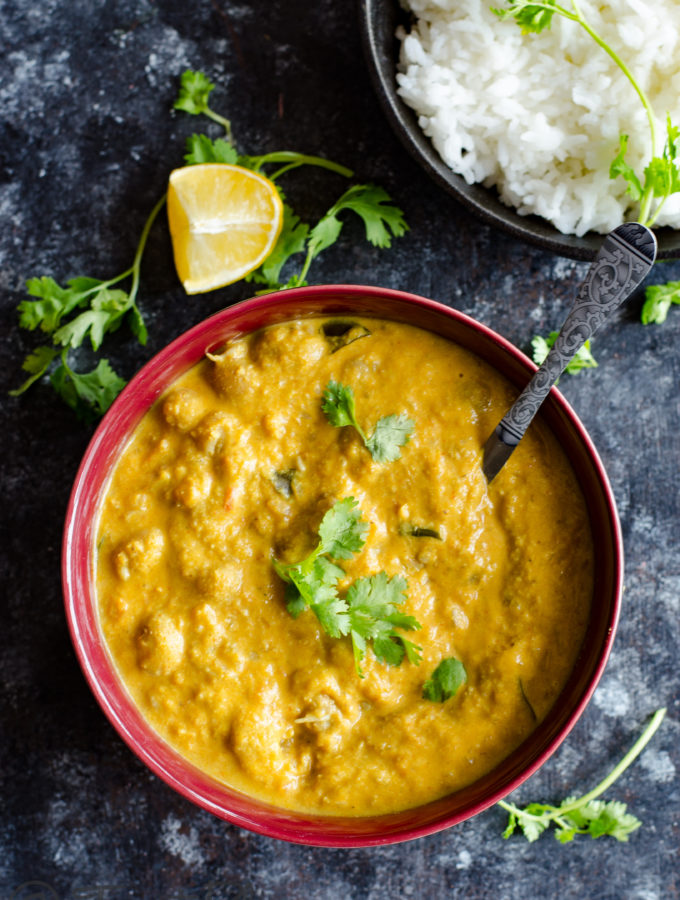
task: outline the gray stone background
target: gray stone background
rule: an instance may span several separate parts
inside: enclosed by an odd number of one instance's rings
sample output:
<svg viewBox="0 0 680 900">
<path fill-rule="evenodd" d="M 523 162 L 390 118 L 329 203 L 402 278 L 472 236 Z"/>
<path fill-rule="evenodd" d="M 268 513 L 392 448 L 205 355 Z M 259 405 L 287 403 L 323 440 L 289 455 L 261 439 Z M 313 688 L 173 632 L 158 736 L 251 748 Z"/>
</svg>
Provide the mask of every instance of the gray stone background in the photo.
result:
<svg viewBox="0 0 680 900">
<path fill-rule="evenodd" d="M 293 0 L 118 0 L 0 0 L 0 233 L 2 501 L 2 582 L 0 765 L 3 811 L 0 821 L 0 897 L 117 898 L 342 898 L 447 897 L 478 898 L 573 897 L 660 900 L 679 896 L 678 661 L 680 574 L 678 511 L 680 308 L 661 326 L 641 326 L 638 294 L 594 342 L 600 368 L 563 380 L 561 387 L 584 421 L 605 461 L 619 505 L 627 554 L 624 611 L 611 660 L 590 707 L 558 753 L 518 792 L 517 801 L 556 800 L 591 788 L 628 749 L 655 707 L 667 705 L 670 713 L 653 743 L 607 795 L 627 802 L 645 824 L 625 845 L 608 838 L 561 846 L 549 835 L 531 846 L 521 838 L 501 840 L 505 816 L 497 807 L 451 830 L 408 844 L 368 850 L 325 850 L 292 846 L 239 830 L 195 808 L 150 774 L 118 738 L 93 700 L 73 654 L 63 612 L 59 568 L 61 529 L 71 483 L 90 434 L 42 382 L 19 400 L 6 395 L 22 379 L 19 363 L 39 338 L 19 330 L 15 311 L 28 276 L 48 274 L 62 280 L 77 274 L 112 275 L 129 265 L 146 215 L 165 188 L 168 172 L 181 163 L 185 136 L 196 129 L 218 135 L 217 126 L 170 111 L 184 68 L 202 69 L 218 84 L 212 104 L 231 118 L 240 149 L 255 152 L 285 148 L 325 155 L 353 168 L 359 181 L 375 180 L 386 187 L 404 210 L 412 230 L 388 252 L 364 243 L 359 224 L 348 222 L 339 243 L 313 264 L 312 281 L 379 284 L 425 294 L 474 316 L 525 349 L 532 335 L 560 325 L 586 266 L 531 248 L 480 223 L 430 182 L 395 139 L 373 95 L 361 50 L 355 7 L 347 2 Z M 139 300 L 151 332 L 146 349 L 119 332 L 106 347 L 114 366 L 128 377 L 168 341 L 207 315 L 250 294 L 246 284 L 187 299 L 175 278 L 166 226 L 161 222 L 152 231 Z M 286 181 L 289 197 L 304 220 L 314 220 L 342 189 L 334 175 L 314 173 Z M 680 279 L 680 263 L 659 264 L 650 280 Z"/>
</svg>

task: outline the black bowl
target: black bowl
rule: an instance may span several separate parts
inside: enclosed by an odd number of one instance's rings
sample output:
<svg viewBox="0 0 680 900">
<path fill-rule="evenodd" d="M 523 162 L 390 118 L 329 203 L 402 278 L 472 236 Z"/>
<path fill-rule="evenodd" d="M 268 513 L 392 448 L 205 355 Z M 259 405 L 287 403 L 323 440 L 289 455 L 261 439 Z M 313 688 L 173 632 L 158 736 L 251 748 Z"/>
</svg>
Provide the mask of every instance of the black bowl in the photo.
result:
<svg viewBox="0 0 680 900">
<path fill-rule="evenodd" d="M 394 34 L 399 23 L 410 28 L 410 17 L 399 5 L 397 0 L 359 0 L 359 18 L 365 53 L 374 86 L 384 110 L 393 128 L 405 147 L 435 181 L 456 199 L 489 224 L 500 228 L 513 236 L 561 255 L 580 260 L 593 260 L 603 241 L 603 235 L 591 232 L 581 237 L 563 234 L 546 221 L 536 216 L 521 216 L 512 208 L 502 203 L 496 191 L 476 184 L 470 185 L 447 166 L 419 126 L 415 112 L 403 102 L 397 93 L 396 76 L 399 53 L 399 43 Z M 674 258 L 680 256 L 680 230 L 660 227 L 656 232 L 659 250 L 656 258 Z"/>
</svg>

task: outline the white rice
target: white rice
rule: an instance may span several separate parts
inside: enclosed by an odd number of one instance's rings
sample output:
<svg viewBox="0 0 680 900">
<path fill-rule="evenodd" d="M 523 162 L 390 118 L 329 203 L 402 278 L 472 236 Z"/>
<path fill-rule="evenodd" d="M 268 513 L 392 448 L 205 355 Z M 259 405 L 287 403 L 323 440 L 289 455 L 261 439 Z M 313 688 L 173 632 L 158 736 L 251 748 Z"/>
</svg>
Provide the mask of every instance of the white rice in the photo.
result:
<svg viewBox="0 0 680 900">
<path fill-rule="evenodd" d="M 550 30 L 524 36 L 515 21 L 502 21 L 490 12 L 489 6 L 503 7 L 503 0 L 408 0 L 407 5 L 419 20 L 409 35 L 403 34 L 398 79 L 400 97 L 418 113 L 420 125 L 446 163 L 469 182 L 496 186 L 502 200 L 523 215 L 534 213 L 552 222 L 562 233 L 607 232 L 625 220 L 637 217 L 637 207 L 625 193 L 624 179 L 610 180 L 609 167 L 619 148 L 619 134 L 630 135 L 626 159 L 640 178 L 652 152 L 646 114 L 627 77 L 581 27 L 555 14 Z M 647 95 L 658 117 L 656 155 L 661 153 L 666 134 L 666 112 L 680 125 L 680 0 L 613 0 L 609 4 L 581 0 L 579 5 L 587 21 L 623 59 Z M 656 224 L 680 228 L 680 194 L 668 199 Z"/>
</svg>

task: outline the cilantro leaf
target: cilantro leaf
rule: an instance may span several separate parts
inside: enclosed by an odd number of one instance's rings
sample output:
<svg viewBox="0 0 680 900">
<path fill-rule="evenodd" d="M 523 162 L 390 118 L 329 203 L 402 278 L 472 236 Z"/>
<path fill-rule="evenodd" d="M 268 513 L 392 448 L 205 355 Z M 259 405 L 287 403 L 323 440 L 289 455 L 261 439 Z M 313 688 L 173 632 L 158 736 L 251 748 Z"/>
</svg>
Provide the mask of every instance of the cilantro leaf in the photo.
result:
<svg viewBox="0 0 680 900">
<path fill-rule="evenodd" d="M 359 432 L 363 438 L 363 432 L 356 420 L 354 395 L 351 386 L 331 380 L 327 385 L 322 398 L 322 409 L 331 425 L 335 427 L 354 426 Z"/>
<path fill-rule="evenodd" d="M 311 260 L 316 258 L 319 254 L 337 241 L 344 224 L 334 215 L 327 213 L 311 230 L 309 235 L 308 252 Z"/>
<path fill-rule="evenodd" d="M 72 279 L 67 282 L 67 287 L 63 288 L 51 277 L 44 277 L 27 279 L 26 286 L 28 294 L 41 299 L 34 301 L 24 300 L 19 303 L 18 307 L 20 327 L 30 330 L 40 329 L 51 334 L 59 327 L 61 320 L 75 309 L 87 304 L 91 295 L 102 283 L 97 279 L 81 277 Z"/>
<path fill-rule="evenodd" d="M 204 134 L 192 134 L 186 138 L 186 152 L 184 158 L 186 165 L 192 165 L 206 163 L 224 163 L 233 165 L 239 163 L 239 154 L 232 144 L 221 138 L 213 140 Z"/>
<path fill-rule="evenodd" d="M 209 96 L 215 87 L 205 74 L 199 71 L 186 70 L 182 75 L 180 81 L 180 89 L 178 97 L 174 104 L 174 108 L 195 115 L 203 114 L 219 124 L 224 128 L 228 142 L 232 144 L 231 124 L 228 120 L 211 109 L 208 102 Z"/>
<path fill-rule="evenodd" d="M 609 835 L 622 842 L 626 842 L 629 835 L 643 824 L 633 815 L 627 812 L 627 804 L 617 801 L 610 801 L 606 803 L 599 801 L 591 801 L 592 806 L 598 806 L 598 812 L 596 817 L 590 819 L 588 830 L 591 837 L 595 838 L 605 835 Z"/>
<path fill-rule="evenodd" d="M 502 834 L 503 839 L 508 839 L 514 834 L 515 830 L 518 825 L 518 814 L 513 811 L 509 813 L 508 822 L 505 829 Z"/>
<path fill-rule="evenodd" d="M 645 181 L 645 188 L 649 188 L 655 197 L 661 197 L 667 195 L 672 187 L 674 171 L 675 167 L 662 157 L 655 157 L 650 160 L 644 171 Z"/>
<path fill-rule="evenodd" d="M 337 581 L 344 575 L 344 571 L 320 555 L 314 559 L 310 571 L 300 565 L 287 568 L 282 576 L 290 579 L 286 594 L 287 610 L 296 619 L 308 606 L 315 613 L 325 631 L 332 637 L 338 637 L 347 633 L 348 625 L 345 603 L 337 596 Z"/>
<path fill-rule="evenodd" d="M 316 591 L 329 586 L 333 587 L 344 572 L 322 557 L 327 556 L 337 559 L 349 559 L 364 546 L 368 523 L 361 518 L 361 512 L 354 498 L 349 497 L 336 502 L 324 515 L 318 530 L 319 543 L 307 558 L 298 563 L 286 564 L 274 559 L 273 564 L 278 575 L 285 581 L 293 581 L 307 602 L 311 602 L 314 598 Z"/>
<path fill-rule="evenodd" d="M 334 574 L 333 588 L 335 589 L 332 594 L 324 597 L 320 594 L 316 595 L 310 607 L 316 616 L 325 632 L 332 638 L 340 638 L 348 633 L 350 626 L 346 601 L 337 595 L 337 579 L 345 574 L 341 569 L 338 574 Z"/>
<path fill-rule="evenodd" d="M 361 519 L 361 512 L 356 501 L 351 496 L 335 503 L 333 507 L 325 513 L 319 528 L 320 543 L 318 552 L 325 554 L 335 559 L 350 559 L 354 553 L 362 549 L 365 543 L 368 523 Z"/>
<path fill-rule="evenodd" d="M 557 12 L 556 5 L 556 0 L 547 0 L 541 3 L 536 3 L 529 0 L 508 0 L 509 9 L 498 9 L 492 8 L 491 11 L 504 20 L 514 18 L 524 34 L 531 33 L 539 33 L 545 29 L 550 28 L 553 15 Z"/>
<path fill-rule="evenodd" d="M 264 262 L 258 269 L 246 276 L 246 281 L 250 281 L 268 286 L 275 289 L 280 287 L 280 274 L 283 267 L 291 256 L 304 251 L 309 231 L 309 226 L 301 221 L 288 204 L 284 203 L 283 208 L 283 222 L 281 231 L 273 250 Z"/>
<path fill-rule="evenodd" d="M 25 380 L 21 386 L 8 392 L 10 396 L 18 396 L 25 392 L 31 385 L 45 374 L 49 368 L 52 362 L 59 353 L 58 349 L 48 346 L 40 346 L 29 353 L 22 364 L 22 369 L 30 374 L 29 378 Z"/>
<path fill-rule="evenodd" d="M 284 576 L 292 579 L 286 584 L 285 593 L 286 607 L 291 616 L 296 619 L 308 608 L 308 603 L 300 591 L 297 585 L 292 572 L 288 575 Z M 276 568 L 276 561 L 274 561 L 275 565 Z"/>
<path fill-rule="evenodd" d="M 352 387 L 332 380 L 327 385 L 322 396 L 322 409 L 331 425 L 338 427 L 352 426 L 356 430 L 374 460 L 381 463 L 394 461 L 400 457 L 400 448 L 408 443 L 415 427 L 415 423 L 404 414 L 392 415 L 379 419 L 371 435 L 367 437 L 357 420 L 354 395 Z"/>
<path fill-rule="evenodd" d="M 181 77 L 180 89 L 178 97 L 174 104 L 173 108 L 195 115 L 205 113 L 208 108 L 208 99 L 215 86 L 201 71 L 186 70 Z"/>
<path fill-rule="evenodd" d="M 463 663 L 454 657 L 450 657 L 442 660 L 437 666 L 430 677 L 423 686 L 423 697 L 431 701 L 442 703 L 454 696 L 467 679 L 467 674 Z"/>
<path fill-rule="evenodd" d="M 630 834 L 640 827 L 641 823 L 636 817 L 628 813 L 626 804 L 618 801 L 609 801 L 591 800 L 566 814 L 562 817 L 572 824 L 572 828 L 566 830 L 572 834 L 588 834 L 593 838 L 609 835 L 622 842 L 627 841 Z M 563 802 L 562 807 L 569 807 L 575 803 L 576 798 L 570 797 Z"/>
<path fill-rule="evenodd" d="M 655 323 L 660 324 L 665 321 L 669 310 L 672 304 L 680 304 L 680 281 L 674 281 L 664 284 L 648 286 L 645 291 L 645 301 L 642 308 L 641 321 L 645 324 Z"/>
<path fill-rule="evenodd" d="M 392 237 L 402 236 L 408 229 L 401 210 L 389 203 L 391 199 L 385 190 L 373 184 L 351 186 L 319 221 L 310 232 L 308 249 L 312 259 L 336 241 L 344 224 L 338 217 L 339 213 L 346 209 L 354 211 L 363 220 L 367 240 L 375 246 L 389 249 Z"/>
<path fill-rule="evenodd" d="M 678 153 L 677 141 L 680 134 L 680 128 L 673 125 L 669 116 L 667 116 L 667 136 L 661 157 L 653 157 L 645 170 L 645 189 L 649 188 L 655 196 L 665 198 L 671 194 L 680 191 L 680 171 L 675 163 Z"/>
<path fill-rule="evenodd" d="M 631 167 L 626 164 L 624 159 L 628 139 L 626 135 L 621 135 L 619 152 L 610 166 L 610 177 L 615 178 L 620 175 L 628 182 L 627 194 L 640 203 L 640 221 L 651 227 L 656 219 L 668 196 L 680 191 L 680 170 L 676 162 L 678 154 L 678 140 L 680 129 L 672 124 L 670 116 L 667 116 L 667 136 L 661 156 L 653 156 L 644 170 L 644 183 L 642 184 Z M 660 198 L 660 202 L 651 214 L 651 198 Z"/>
<path fill-rule="evenodd" d="M 578 350 L 574 356 L 565 367 L 565 372 L 569 374 L 576 374 L 583 369 L 598 367 L 598 365 L 590 350 L 590 341 L 586 340 L 583 346 Z M 547 338 L 538 335 L 533 338 L 531 342 L 533 360 L 537 365 L 541 365 L 546 358 L 550 350 L 554 344 L 559 334 L 557 331 L 551 331 Z"/>
<path fill-rule="evenodd" d="M 545 810 L 544 805 L 535 803 L 528 805 L 524 811 L 519 811 L 517 818 L 519 826 L 528 842 L 533 842 L 537 840 L 544 831 L 548 828 L 550 823 L 549 819 L 543 818 Z"/>
<path fill-rule="evenodd" d="M 148 333 L 145 322 L 139 309 L 134 302 L 129 309 L 127 317 L 128 324 L 133 334 L 141 345 L 145 346 L 148 338 Z"/>
<path fill-rule="evenodd" d="M 65 347 L 79 348 L 89 334 L 93 351 L 98 350 L 106 333 L 117 330 L 130 307 L 130 297 L 125 291 L 104 289 L 96 293 L 90 302 L 90 309 L 80 314 L 54 332 L 53 339 L 55 343 Z"/>
<path fill-rule="evenodd" d="M 62 353 L 62 363 L 50 376 L 51 383 L 57 393 L 76 413 L 82 421 L 89 422 L 104 414 L 126 384 L 125 380 L 119 377 L 111 367 L 107 359 L 101 359 L 94 370 L 88 373 L 77 373 L 71 370 L 66 363 Z"/>
<path fill-rule="evenodd" d="M 374 575 L 358 579 L 349 587 L 346 597 L 349 611 L 350 629 L 357 673 L 362 676 L 360 664 L 364 657 L 368 642 L 372 641 L 374 654 L 379 661 L 397 667 L 402 661 L 406 652 L 405 640 L 396 629 L 407 631 L 420 629 L 420 625 L 414 617 L 402 613 L 397 607 L 403 603 L 407 586 L 405 580 L 400 575 L 389 578 L 384 571 Z M 409 660 L 420 662 L 419 647 L 409 642 L 411 650 Z"/>
<path fill-rule="evenodd" d="M 366 444 L 373 458 L 380 463 L 394 461 L 400 457 L 400 448 L 409 441 L 415 427 L 414 422 L 403 413 L 398 415 L 392 415 L 379 419 L 373 433 Z"/>
</svg>

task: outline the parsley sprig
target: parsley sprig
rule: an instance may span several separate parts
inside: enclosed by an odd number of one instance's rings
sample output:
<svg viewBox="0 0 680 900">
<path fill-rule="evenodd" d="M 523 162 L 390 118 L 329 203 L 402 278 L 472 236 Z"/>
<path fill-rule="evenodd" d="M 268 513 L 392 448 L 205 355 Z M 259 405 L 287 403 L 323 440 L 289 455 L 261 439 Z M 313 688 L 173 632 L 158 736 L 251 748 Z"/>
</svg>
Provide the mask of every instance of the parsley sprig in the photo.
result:
<svg viewBox="0 0 680 900">
<path fill-rule="evenodd" d="M 554 0 L 507 0 L 508 8 L 491 10 L 502 19 L 514 19 L 524 34 L 538 33 L 551 26 L 553 16 L 557 15 L 579 24 L 616 64 L 628 80 L 644 108 L 648 122 L 651 156 L 641 178 L 625 161 L 629 137 L 624 134 L 620 136 L 619 150 L 610 167 L 610 178 L 623 177 L 627 184 L 626 192 L 639 204 L 639 222 L 649 227 L 653 226 L 667 198 L 680 190 L 680 141 L 680 128 L 672 124 L 669 115 L 666 120 L 666 139 L 661 155 L 657 155 L 656 117 L 648 97 L 623 59 L 592 27 L 583 15 L 576 0 L 570 0 L 570 6 L 562 6 Z"/>
<path fill-rule="evenodd" d="M 421 627 L 415 618 L 402 612 L 399 608 L 406 598 L 407 583 L 400 575 L 389 578 L 385 572 L 357 579 L 349 587 L 344 597 L 338 595 L 338 583 L 345 575 L 344 571 L 331 560 L 349 560 L 364 547 L 368 527 L 354 498 L 349 497 L 336 502 L 324 516 L 318 530 L 318 543 L 312 552 L 299 563 L 287 564 L 273 559 L 274 570 L 286 583 L 286 608 L 295 619 L 308 608 L 315 614 L 325 632 L 334 639 L 349 635 L 352 642 L 356 671 L 362 677 L 361 663 L 370 644 L 376 657 L 380 662 L 397 667 L 405 657 L 413 664 L 419 664 L 421 649 L 398 632 L 417 630 Z"/>
<path fill-rule="evenodd" d="M 562 844 L 571 841 L 578 835 L 589 835 L 593 838 L 609 835 L 620 841 L 627 841 L 629 835 L 641 825 L 640 821 L 627 811 L 627 804 L 617 801 L 601 801 L 596 799 L 609 788 L 637 757 L 647 745 L 659 727 L 666 712 L 665 707 L 657 710 L 642 734 L 628 752 L 613 770 L 592 790 L 580 797 L 567 797 L 558 807 L 548 804 L 532 803 L 522 809 L 512 804 L 500 800 L 499 805 L 509 813 L 509 821 L 502 837 L 509 838 L 519 826 L 528 842 L 536 841 L 551 826 L 555 827 L 555 836 Z"/>
<path fill-rule="evenodd" d="M 354 394 L 351 386 L 331 380 L 324 391 L 322 401 L 322 409 L 331 424 L 336 427 L 351 426 L 356 430 L 375 461 L 382 463 L 394 461 L 400 458 L 400 448 L 408 443 L 415 427 L 414 422 L 403 413 L 379 418 L 371 435 L 367 436 L 357 420 Z"/>
</svg>

